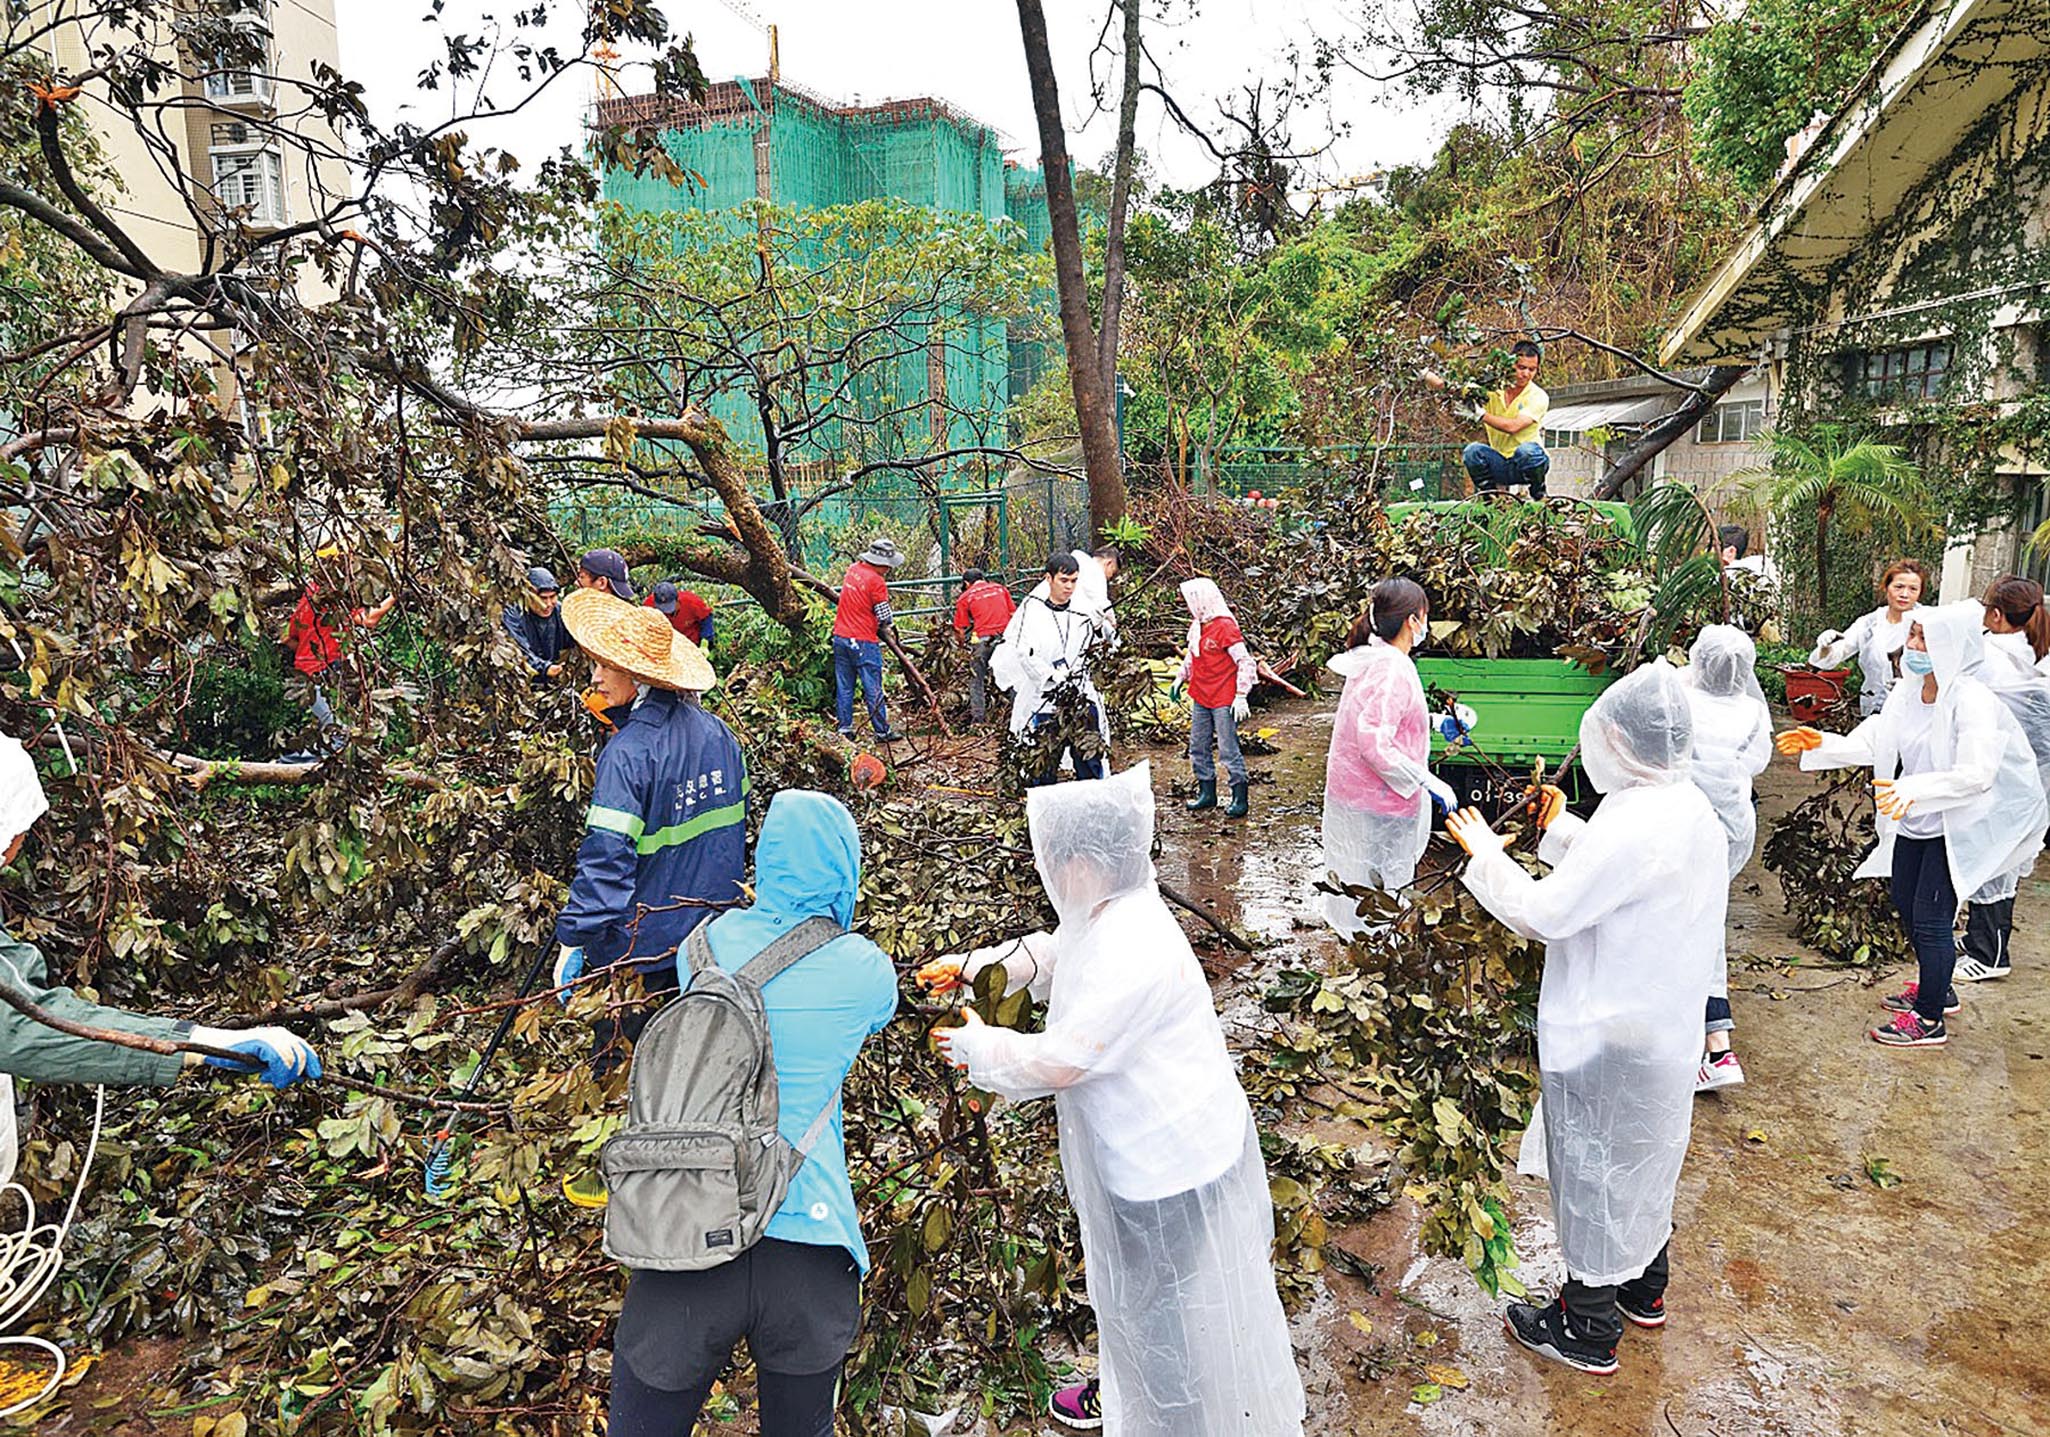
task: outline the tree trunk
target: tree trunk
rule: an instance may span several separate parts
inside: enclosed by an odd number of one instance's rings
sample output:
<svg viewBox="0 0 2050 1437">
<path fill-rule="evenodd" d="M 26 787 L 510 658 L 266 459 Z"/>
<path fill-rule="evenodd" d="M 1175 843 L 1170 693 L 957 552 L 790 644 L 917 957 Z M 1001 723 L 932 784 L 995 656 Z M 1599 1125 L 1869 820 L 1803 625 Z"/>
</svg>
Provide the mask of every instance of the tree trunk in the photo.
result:
<svg viewBox="0 0 2050 1437">
<path fill-rule="evenodd" d="M 1091 523 L 1096 535 L 1125 515 L 1126 496 L 1117 447 L 1112 390 L 1114 380 L 1099 362 L 1098 337 L 1089 309 L 1086 272 L 1078 216 L 1045 15 L 1041 0 L 1017 0 L 1028 75 L 1040 138 L 1064 345 L 1089 486 Z M 1129 131 L 1120 134 L 1120 152 L 1130 148 Z"/>
<path fill-rule="evenodd" d="M 1750 366 L 1724 366 L 1713 368 L 1699 392 L 1689 393 L 1678 408 L 1647 430 L 1628 446 L 1612 468 L 1598 482 L 1591 497 L 1598 500 L 1613 498 L 1623 486 L 1706 414 L 1720 397 L 1730 389 L 1749 371 Z"/>
<path fill-rule="evenodd" d="M 1818 616 L 1826 625 L 1828 618 L 1829 591 L 1827 587 L 1827 545 L 1829 524 L 1833 516 L 1834 496 L 1826 492 L 1818 503 L 1817 509 L 1815 554 L 1818 592 Z"/>
</svg>

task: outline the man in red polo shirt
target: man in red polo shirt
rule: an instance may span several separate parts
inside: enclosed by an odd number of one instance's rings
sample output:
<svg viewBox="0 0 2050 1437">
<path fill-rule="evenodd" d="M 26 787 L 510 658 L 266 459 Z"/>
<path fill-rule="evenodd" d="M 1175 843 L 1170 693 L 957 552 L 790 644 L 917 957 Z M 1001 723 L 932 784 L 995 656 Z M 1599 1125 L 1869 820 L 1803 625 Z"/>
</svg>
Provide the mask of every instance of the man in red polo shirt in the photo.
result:
<svg viewBox="0 0 2050 1437">
<path fill-rule="evenodd" d="M 972 720 L 979 724 L 985 720 L 990 657 L 1016 609 L 1008 589 L 988 580 L 981 569 L 972 567 L 963 572 L 966 585 L 955 606 L 952 625 L 958 641 L 972 644 L 969 692 Z"/>
<path fill-rule="evenodd" d="M 715 634 L 715 620 L 710 605 L 696 593 L 672 581 L 662 580 L 653 585 L 646 604 L 665 614 L 676 632 L 708 653 Z"/>
<path fill-rule="evenodd" d="M 891 627 L 892 617 L 886 574 L 903 562 L 904 555 L 891 540 L 877 538 L 849 568 L 843 579 L 832 637 L 838 730 L 844 739 L 855 738 L 853 706 L 857 678 L 862 691 L 876 738 L 889 742 L 899 737 L 891 731 L 885 710 L 880 638 Z"/>
</svg>

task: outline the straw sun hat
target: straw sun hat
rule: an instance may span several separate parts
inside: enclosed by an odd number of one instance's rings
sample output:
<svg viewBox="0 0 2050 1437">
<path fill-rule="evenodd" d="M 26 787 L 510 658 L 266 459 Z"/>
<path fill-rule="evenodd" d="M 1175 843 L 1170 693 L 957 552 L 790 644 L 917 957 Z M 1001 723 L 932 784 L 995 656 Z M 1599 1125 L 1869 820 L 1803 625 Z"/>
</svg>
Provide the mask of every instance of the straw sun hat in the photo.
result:
<svg viewBox="0 0 2050 1437">
<path fill-rule="evenodd" d="M 560 612 L 572 638 L 588 656 L 622 670 L 640 681 L 671 690 L 702 692 L 714 686 L 716 673 L 698 646 L 676 632 L 670 621 L 654 608 L 626 602 L 601 589 L 580 589 L 563 596 Z"/>
</svg>

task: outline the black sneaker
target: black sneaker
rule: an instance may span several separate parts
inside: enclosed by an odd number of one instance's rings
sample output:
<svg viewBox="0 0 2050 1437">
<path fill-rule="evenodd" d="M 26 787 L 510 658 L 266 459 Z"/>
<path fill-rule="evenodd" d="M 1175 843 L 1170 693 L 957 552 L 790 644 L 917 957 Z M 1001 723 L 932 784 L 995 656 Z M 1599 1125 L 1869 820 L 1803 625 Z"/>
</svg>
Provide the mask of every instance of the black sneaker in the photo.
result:
<svg viewBox="0 0 2050 1437">
<path fill-rule="evenodd" d="M 1591 1375 L 1608 1375 L 1618 1371 L 1615 1346 L 1580 1340 L 1571 1334 L 1564 1306 L 1561 1300 L 1548 1307 L 1518 1302 L 1510 1304 L 1503 1314 L 1504 1326 L 1511 1337 L 1532 1352 Z"/>
<path fill-rule="evenodd" d="M 1662 1295 L 1648 1300 L 1634 1295 L 1626 1287 L 1619 1291 L 1618 1300 L 1619 1312 L 1629 1321 L 1642 1328 L 1659 1328 L 1666 1324 L 1667 1316 Z"/>
</svg>

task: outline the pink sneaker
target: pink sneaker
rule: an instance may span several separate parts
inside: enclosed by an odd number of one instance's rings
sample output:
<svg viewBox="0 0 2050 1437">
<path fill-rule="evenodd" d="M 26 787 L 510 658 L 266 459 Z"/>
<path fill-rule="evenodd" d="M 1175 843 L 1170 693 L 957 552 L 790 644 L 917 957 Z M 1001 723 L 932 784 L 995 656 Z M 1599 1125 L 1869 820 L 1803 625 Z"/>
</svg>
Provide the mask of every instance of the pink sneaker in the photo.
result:
<svg viewBox="0 0 2050 1437">
<path fill-rule="evenodd" d="M 1919 993 L 1919 982 L 1908 982 L 1900 993 L 1883 997 L 1881 1001 L 1882 1006 L 1893 1012 L 1905 1012 L 1914 1010 Z M 1947 989 L 1943 1011 L 1946 1016 L 1961 1012 L 1961 1002 L 1954 986 Z"/>
<path fill-rule="evenodd" d="M 1911 1010 L 1896 1014 L 1889 1023 L 1869 1031 L 1870 1038 L 1884 1046 L 1906 1047 L 1942 1046 L 1948 1041 L 1945 1021 L 1939 1018 L 1932 1023 Z"/>
<path fill-rule="evenodd" d="M 1094 1430 L 1103 1427 L 1098 1381 L 1092 1380 L 1059 1390 L 1052 1397 L 1049 1404 L 1050 1414 L 1065 1425 L 1079 1430 Z"/>
</svg>

